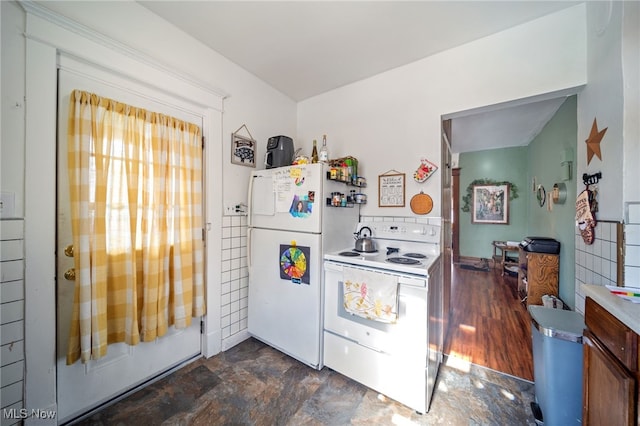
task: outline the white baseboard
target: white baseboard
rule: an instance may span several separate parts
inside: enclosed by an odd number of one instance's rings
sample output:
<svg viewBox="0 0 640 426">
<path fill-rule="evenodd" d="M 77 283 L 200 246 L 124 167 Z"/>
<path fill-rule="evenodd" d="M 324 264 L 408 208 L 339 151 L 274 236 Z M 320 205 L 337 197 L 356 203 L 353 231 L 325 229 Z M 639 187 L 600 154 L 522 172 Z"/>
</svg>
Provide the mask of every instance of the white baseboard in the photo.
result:
<svg viewBox="0 0 640 426">
<path fill-rule="evenodd" d="M 205 358 L 209 358 L 221 352 L 221 346 L 222 339 L 221 332 L 219 329 L 215 331 L 204 335 L 202 343 L 202 353 Z"/>
</svg>

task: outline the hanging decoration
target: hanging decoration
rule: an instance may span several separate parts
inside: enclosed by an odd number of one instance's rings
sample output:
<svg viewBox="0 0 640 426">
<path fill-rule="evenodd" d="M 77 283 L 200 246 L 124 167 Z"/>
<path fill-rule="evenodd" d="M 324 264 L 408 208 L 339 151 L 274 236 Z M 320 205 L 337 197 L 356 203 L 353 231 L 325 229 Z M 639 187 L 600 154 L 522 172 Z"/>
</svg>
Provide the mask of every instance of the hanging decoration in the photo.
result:
<svg viewBox="0 0 640 426">
<path fill-rule="evenodd" d="M 242 165 L 250 167 L 255 167 L 256 165 L 255 159 L 256 151 L 256 141 L 252 136 L 245 124 L 244 124 L 233 133 L 232 132 L 231 161 L 234 164 Z M 243 129 L 245 129 L 248 136 L 243 136 L 238 133 Z"/>
<path fill-rule="evenodd" d="M 596 117 L 594 119 L 589 137 L 585 141 L 587 145 L 587 164 L 591 163 L 590 162 L 595 154 L 601 161 L 602 159 L 601 151 L 600 147 L 600 143 L 604 136 L 608 128 L 598 131 Z"/>
<path fill-rule="evenodd" d="M 433 208 L 433 201 L 431 197 L 427 194 L 420 190 L 420 193 L 413 196 L 410 201 L 410 206 L 413 213 L 421 215 L 427 214 L 431 212 Z"/>
<path fill-rule="evenodd" d="M 592 244 L 595 238 L 595 228 L 597 224 L 596 213 L 598 209 L 597 202 L 597 189 L 591 189 L 590 186 L 596 185 L 602 177 L 602 172 L 591 175 L 583 174 L 583 181 L 585 188 L 578 196 L 576 202 L 576 225 L 579 229 L 584 242 L 588 245 Z"/>
<path fill-rule="evenodd" d="M 425 158 L 421 158 L 421 164 L 414 173 L 413 177 L 415 181 L 421 183 L 427 180 L 438 168 L 436 165 Z"/>
<path fill-rule="evenodd" d="M 508 224 L 509 214 L 509 184 L 501 185 L 475 185 L 473 188 L 473 207 L 471 217 L 471 223 L 478 224 Z"/>
<path fill-rule="evenodd" d="M 463 204 L 461 208 L 462 212 L 470 212 L 470 206 L 472 202 L 473 198 L 473 192 L 474 186 L 479 185 L 487 185 L 496 186 L 509 185 L 509 195 L 508 199 L 511 200 L 518 198 L 518 189 L 516 185 L 510 182 L 506 181 L 497 181 L 485 178 L 486 179 L 478 179 L 471 182 L 467 188 L 466 195 L 462 197 Z"/>
<path fill-rule="evenodd" d="M 378 189 L 379 207 L 405 207 L 405 174 L 394 170 L 390 170 L 378 176 Z"/>
<path fill-rule="evenodd" d="M 546 201 L 547 194 L 545 189 L 543 185 L 539 183 L 536 193 L 536 198 L 538 203 L 540 207 L 543 207 Z"/>
<path fill-rule="evenodd" d="M 298 246 L 295 241 L 291 241 L 291 245 L 280 244 L 280 256 L 279 260 L 280 264 L 280 278 L 284 280 L 289 280 L 295 284 L 310 284 L 310 274 L 308 261 L 310 258 L 310 247 Z"/>
</svg>

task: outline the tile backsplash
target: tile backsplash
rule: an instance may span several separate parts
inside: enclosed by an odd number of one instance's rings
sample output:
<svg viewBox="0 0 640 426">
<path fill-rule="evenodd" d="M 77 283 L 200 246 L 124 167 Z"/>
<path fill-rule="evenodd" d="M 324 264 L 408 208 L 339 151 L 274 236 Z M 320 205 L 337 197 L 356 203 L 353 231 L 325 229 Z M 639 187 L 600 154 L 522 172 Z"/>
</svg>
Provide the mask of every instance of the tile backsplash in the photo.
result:
<svg viewBox="0 0 640 426">
<path fill-rule="evenodd" d="M 624 267 L 625 281 L 625 286 L 640 287 L 640 202 L 628 202 L 625 207 L 626 224 L 625 231 L 625 263 Z"/>
<path fill-rule="evenodd" d="M 630 287 L 640 287 L 640 202 L 626 202 L 625 207 L 625 219 L 623 227 L 624 241 L 620 241 L 620 245 L 624 251 L 622 271 L 621 277 L 617 277 L 617 237 L 616 228 L 621 225 L 616 222 L 599 222 L 596 228 L 596 241 L 590 246 L 585 245 L 577 231 L 576 236 L 576 310 L 584 314 L 584 295 L 581 287 L 583 283 L 602 285 L 622 285 Z"/>
<path fill-rule="evenodd" d="M 595 229 L 595 238 L 593 244 L 589 245 L 585 244 L 577 227 L 575 235 L 575 310 L 584 314 L 585 296 L 582 290 L 582 284 L 609 285 L 615 285 L 623 278 L 618 276 L 618 228 L 621 223 L 608 221 L 599 221 Z"/>
<path fill-rule="evenodd" d="M 247 216 L 224 216 L 222 228 L 221 288 L 221 318 L 222 338 L 226 339 L 246 329 L 247 325 L 248 303 L 248 276 L 247 253 Z"/>
<path fill-rule="evenodd" d="M 24 408 L 25 340 L 24 322 L 25 324 L 24 257 L 24 219 L 0 219 L 0 349 L 1 404 L 3 412 L 17 412 Z M 5 426 L 22 423 L 21 419 L 3 416 L 1 424 Z"/>
<path fill-rule="evenodd" d="M 389 221 L 400 222 L 417 223 L 421 223 L 428 224 L 436 226 L 441 226 L 441 222 L 442 222 L 440 217 L 428 217 L 420 216 L 422 217 L 386 216 L 361 216 L 360 219 L 361 222 L 380 222 Z"/>
</svg>

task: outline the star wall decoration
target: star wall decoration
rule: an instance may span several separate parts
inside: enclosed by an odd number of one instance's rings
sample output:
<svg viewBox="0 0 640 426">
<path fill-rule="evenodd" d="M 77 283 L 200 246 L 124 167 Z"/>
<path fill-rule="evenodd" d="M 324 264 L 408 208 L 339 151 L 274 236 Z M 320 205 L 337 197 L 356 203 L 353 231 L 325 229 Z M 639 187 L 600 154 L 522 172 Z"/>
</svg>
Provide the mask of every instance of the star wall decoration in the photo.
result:
<svg viewBox="0 0 640 426">
<path fill-rule="evenodd" d="M 606 132 L 608 128 L 598 131 L 596 119 L 594 119 L 589 137 L 585 141 L 587 145 L 587 164 L 589 164 L 595 154 L 601 161 L 602 159 L 600 147 L 600 143 Z"/>
</svg>

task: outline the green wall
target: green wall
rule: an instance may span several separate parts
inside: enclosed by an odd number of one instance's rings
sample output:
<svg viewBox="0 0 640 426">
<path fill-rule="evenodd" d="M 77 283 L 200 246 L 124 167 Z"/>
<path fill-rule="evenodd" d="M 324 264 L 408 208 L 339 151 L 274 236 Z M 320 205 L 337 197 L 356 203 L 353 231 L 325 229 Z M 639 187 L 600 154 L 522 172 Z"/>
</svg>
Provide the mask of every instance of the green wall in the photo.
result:
<svg viewBox="0 0 640 426">
<path fill-rule="evenodd" d="M 535 235 L 550 237 L 560 241 L 561 245 L 560 260 L 560 276 L 559 295 L 562 300 L 574 309 L 575 305 L 575 217 L 576 181 L 575 170 L 572 170 L 571 180 L 562 181 L 561 166 L 563 155 L 569 155 L 573 167 L 576 163 L 577 117 L 577 99 L 575 95 L 566 100 L 554 116 L 547 124 L 542 131 L 529 145 L 529 182 L 535 177 L 537 183 L 543 186 L 547 192 L 552 191 L 554 183 L 564 183 L 567 191 L 566 200 L 563 204 L 552 204 L 552 210 L 548 211 L 547 204 L 540 208 L 535 195 L 530 190 L 527 194 L 529 201 L 528 235 Z"/>
<path fill-rule="evenodd" d="M 577 97 L 573 96 L 567 99 L 534 140 L 526 147 L 510 148 L 461 153 L 459 158 L 460 176 L 460 197 L 466 196 L 469 183 L 477 179 L 491 179 L 497 181 L 509 181 L 517 186 L 519 198 L 509 201 L 509 225 L 471 224 L 471 212 L 460 212 L 459 240 L 461 257 L 491 258 L 493 252 L 491 242 L 495 240 L 519 241 L 528 236 L 541 236 L 553 238 L 561 242 L 559 297 L 574 309 L 575 271 L 575 216 L 576 178 L 574 169 L 569 181 L 562 181 L 562 170 L 561 163 L 563 156 L 568 155 L 573 169 L 576 164 L 577 116 Z M 532 187 L 534 176 L 537 183 L 543 186 L 547 192 L 551 192 L 555 183 L 564 183 L 566 188 L 566 199 L 563 204 L 554 204 L 550 212 L 546 204 L 541 208 Z M 464 206 L 461 198 L 460 207 Z"/>
<path fill-rule="evenodd" d="M 509 148 L 462 153 L 459 158 L 460 176 L 460 208 L 464 205 L 462 199 L 467 193 L 468 186 L 475 180 L 482 179 L 488 179 L 499 182 L 507 181 L 516 186 L 519 198 L 510 199 L 508 209 L 509 224 L 471 224 L 471 211 L 467 212 L 461 211 L 459 215 L 459 234 L 460 256 L 490 259 L 493 253 L 492 241 L 496 240 L 515 241 L 521 241 L 526 234 L 527 224 L 527 188 L 529 188 L 527 174 L 528 162 L 527 155 L 528 147 L 515 147 Z"/>
</svg>

